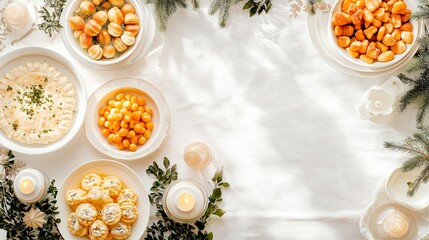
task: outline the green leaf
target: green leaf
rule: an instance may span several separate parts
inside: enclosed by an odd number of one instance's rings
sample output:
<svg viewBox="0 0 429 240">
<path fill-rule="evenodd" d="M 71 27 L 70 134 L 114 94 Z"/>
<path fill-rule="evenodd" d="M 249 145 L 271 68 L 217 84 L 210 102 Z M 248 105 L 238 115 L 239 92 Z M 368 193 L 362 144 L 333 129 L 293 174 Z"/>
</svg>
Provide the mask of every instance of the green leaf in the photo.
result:
<svg viewBox="0 0 429 240">
<path fill-rule="evenodd" d="M 218 185 L 226 188 L 230 187 L 230 184 L 227 182 L 223 182 Z"/>
<path fill-rule="evenodd" d="M 249 9 L 254 6 L 256 5 L 250 0 L 243 6 L 243 10 Z"/>
<path fill-rule="evenodd" d="M 216 199 L 221 197 L 222 195 L 222 190 L 219 188 L 215 188 L 213 191 L 213 197 L 216 198 Z"/>
<path fill-rule="evenodd" d="M 218 210 L 217 208 L 217 210 L 213 212 L 213 214 L 219 217 L 222 217 L 225 213 L 225 211 L 219 208 Z"/>
<path fill-rule="evenodd" d="M 166 157 L 164 157 L 164 159 L 163 163 L 165 168 L 168 169 L 170 165 L 170 162 L 168 158 Z"/>
</svg>

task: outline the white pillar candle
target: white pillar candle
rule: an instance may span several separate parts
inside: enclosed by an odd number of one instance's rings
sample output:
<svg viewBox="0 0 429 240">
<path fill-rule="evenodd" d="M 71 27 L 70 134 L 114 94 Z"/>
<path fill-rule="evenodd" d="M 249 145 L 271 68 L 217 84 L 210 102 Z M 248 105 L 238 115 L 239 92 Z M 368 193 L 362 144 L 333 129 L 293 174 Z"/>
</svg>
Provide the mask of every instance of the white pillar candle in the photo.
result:
<svg viewBox="0 0 429 240">
<path fill-rule="evenodd" d="M 211 162 L 212 158 L 212 154 L 210 148 L 206 145 L 202 143 L 198 142 L 195 142 L 190 144 L 185 148 L 184 155 L 184 159 L 187 165 L 195 169 L 201 169 L 207 166 Z"/>
<path fill-rule="evenodd" d="M 183 180 L 177 182 L 173 184 L 167 188 L 164 194 L 163 201 L 163 207 L 167 215 L 173 220 L 178 222 L 191 223 L 201 217 L 205 212 L 207 208 L 208 203 L 207 194 L 201 186 L 197 183 L 193 181 L 187 180 Z"/>
<path fill-rule="evenodd" d="M 21 202 L 26 203 L 33 203 L 42 200 L 47 195 L 47 191 L 49 187 L 49 181 L 48 177 L 44 173 L 39 170 L 35 169 L 25 169 L 20 171 L 15 178 L 14 183 L 14 191 L 15 195 Z"/>
</svg>

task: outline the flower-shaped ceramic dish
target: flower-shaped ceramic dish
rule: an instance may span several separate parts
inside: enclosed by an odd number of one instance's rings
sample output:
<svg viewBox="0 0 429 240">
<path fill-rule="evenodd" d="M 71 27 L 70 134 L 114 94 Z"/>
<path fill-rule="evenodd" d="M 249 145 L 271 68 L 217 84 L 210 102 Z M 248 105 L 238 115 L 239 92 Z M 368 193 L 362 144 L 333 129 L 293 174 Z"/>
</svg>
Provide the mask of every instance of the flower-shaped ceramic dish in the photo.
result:
<svg viewBox="0 0 429 240">
<path fill-rule="evenodd" d="M 58 216 L 61 222 L 57 224 L 61 234 L 66 240 L 78 239 L 82 240 L 88 237 L 78 237 L 71 234 L 68 229 L 67 220 L 72 210 L 68 204 L 65 196 L 68 190 L 80 187 L 83 177 L 91 173 L 95 173 L 104 176 L 112 175 L 117 177 L 123 183 L 124 187 L 133 189 L 137 194 L 137 202 L 136 206 L 138 210 L 138 219 L 132 224 L 131 235 L 126 239 L 135 240 L 140 239 L 144 233 L 148 224 L 150 213 L 150 204 L 147 191 L 146 191 L 142 182 L 138 175 L 131 169 L 124 164 L 111 160 L 95 160 L 81 165 L 72 171 L 65 179 L 59 189 L 57 197 L 57 205 L 59 210 L 59 214 Z"/>
<path fill-rule="evenodd" d="M 379 185 L 376 190 L 371 204 L 366 209 L 360 220 L 360 232 L 367 240 L 377 240 L 381 239 L 392 240 L 405 240 L 422 239 L 429 236 L 429 211 L 427 205 L 419 210 L 409 207 L 410 201 L 399 202 L 389 197 L 387 193 L 393 190 L 396 192 L 404 191 L 404 195 L 406 193 L 406 189 L 402 189 L 402 185 L 407 183 L 396 181 L 394 181 L 394 184 L 388 183 L 387 179 L 384 179 Z M 393 238 L 386 235 L 383 228 L 383 221 L 389 213 L 393 211 L 400 211 L 408 220 L 408 231 L 402 236 L 398 238 Z M 392 176 L 396 175 L 396 171 L 390 175 Z"/>
<path fill-rule="evenodd" d="M 15 50 L 13 50 L 0 57 L 0 75 L 2 76 L 18 66 L 31 62 L 46 62 L 50 65 L 56 68 L 67 77 L 71 80 L 76 90 L 76 107 L 72 123 L 67 133 L 59 139 L 53 142 L 46 144 L 26 144 L 7 138 L 4 132 L 0 130 L 0 143 L 6 147 L 14 151 L 26 154 L 43 154 L 57 150 L 64 146 L 75 136 L 82 126 L 86 109 L 86 105 L 87 99 L 85 86 L 80 75 L 69 61 L 60 54 L 49 49 L 37 47 L 25 47 Z"/>
<path fill-rule="evenodd" d="M 135 44 L 128 47 L 128 49 L 121 53 L 119 57 L 110 59 L 103 58 L 99 60 L 95 60 L 90 58 L 85 50 L 80 45 L 78 40 L 74 36 L 74 32 L 71 28 L 68 22 L 68 19 L 73 16 L 75 11 L 79 8 L 80 3 L 85 0 L 72 0 L 67 3 L 61 16 L 60 22 L 64 28 L 61 30 L 61 34 L 63 41 L 67 48 L 73 55 L 75 57 L 83 63 L 94 68 L 102 70 L 110 70 L 122 68 L 133 63 L 136 58 L 145 53 L 153 40 L 155 30 L 153 16 L 150 8 L 146 5 L 137 0 L 127 0 L 127 2 L 133 5 L 139 20 L 140 29 L 136 37 Z"/>
<path fill-rule="evenodd" d="M 167 134 L 170 123 L 170 117 L 168 107 L 165 98 L 157 88 L 144 80 L 135 78 L 127 78 L 127 77 L 109 81 L 104 84 L 95 91 L 88 100 L 88 105 L 85 120 L 85 130 L 88 138 L 95 148 L 104 154 L 117 159 L 128 160 L 133 160 L 144 157 L 156 151 L 162 144 Z M 134 152 L 126 150 L 120 150 L 114 145 L 109 143 L 107 139 L 101 134 L 101 130 L 98 125 L 99 111 L 101 108 L 105 107 L 108 100 L 113 98 L 120 92 L 126 94 L 130 94 L 145 98 L 147 106 L 153 110 L 152 121 L 154 125 L 150 138 Z"/>
<path fill-rule="evenodd" d="M 382 69 L 390 67 L 398 63 L 405 58 L 409 54 L 411 49 L 416 45 L 421 21 L 410 20 L 410 24 L 411 22 L 413 26 L 412 34 L 413 32 L 413 40 L 411 44 L 405 44 L 406 48 L 405 52 L 399 54 L 395 54 L 393 60 L 386 62 L 382 62 L 376 61 L 371 64 L 369 64 L 358 58 L 354 58 L 348 54 L 345 48 L 341 48 L 337 43 L 337 38 L 334 33 L 334 27 L 332 23 L 332 17 L 335 12 L 340 11 L 342 4 L 344 0 L 337 0 L 333 8 L 333 12 L 330 14 L 329 21 L 328 34 L 330 37 L 330 42 L 335 50 L 339 52 L 347 60 L 357 65 L 362 67 L 366 67 L 376 69 Z M 413 12 L 417 11 L 415 4 L 411 4 L 410 0 L 403 0 L 407 4 L 407 8 Z"/>
</svg>

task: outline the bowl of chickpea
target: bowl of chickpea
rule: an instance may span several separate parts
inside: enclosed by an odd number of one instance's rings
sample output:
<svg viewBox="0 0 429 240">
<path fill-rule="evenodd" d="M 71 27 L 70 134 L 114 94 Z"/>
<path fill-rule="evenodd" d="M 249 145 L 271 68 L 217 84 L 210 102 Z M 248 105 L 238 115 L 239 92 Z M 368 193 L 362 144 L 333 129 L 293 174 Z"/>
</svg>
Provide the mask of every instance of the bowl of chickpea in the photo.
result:
<svg viewBox="0 0 429 240">
<path fill-rule="evenodd" d="M 95 91 L 88 100 L 88 105 L 85 118 L 85 131 L 88 139 L 94 147 L 102 153 L 114 158 L 124 160 L 133 160 L 145 157 L 156 151 L 162 144 L 167 134 L 170 123 L 170 119 L 168 107 L 165 99 L 159 90 L 154 86 L 142 79 L 127 77 L 107 81 Z"/>
<path fill-rule="evenodd" d="M 330 25 L 329 28 L 333 46 L 356 68 L 363 67 L 379 70 L 385 68 L 390 68 L 403 60 L 407 56 L 417 50 L 416 41 L 420 32 L 420 21 L 415 21 L 410 18 L 411 14 L 416 10 L 415 4 L 409 0 L 338 0 L 335 5 L 329 20 Z"/>
</svg>

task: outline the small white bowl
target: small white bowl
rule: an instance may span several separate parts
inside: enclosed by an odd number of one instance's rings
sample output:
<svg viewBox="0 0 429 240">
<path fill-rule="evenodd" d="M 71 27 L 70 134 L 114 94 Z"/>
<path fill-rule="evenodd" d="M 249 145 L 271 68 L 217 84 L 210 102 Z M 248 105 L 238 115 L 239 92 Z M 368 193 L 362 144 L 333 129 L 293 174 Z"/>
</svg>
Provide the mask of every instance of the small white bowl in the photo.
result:
<svg viewBox="0 0 429 240">
<path fill-rule="evenodd" d="M 55 151 L 66 145 L 77 133 L 80 129 L 82 125 L 86 109 L 86 103 L 87 99 L 85 86 L 80 75 L 69 61 L 60 54 L 47 48 L 35 47 L 24 47 L 6 53 L 0 57 L 0 74 L 3 75 L 15 68 L 28 62 L 45 61 L 50 65 L 56 68 L 71 80 L 76 90 L 76 112 L 74 115 L 71 126 L 66 134 L 56 141 L 46 144 L 26 144 L 7 138 L 4 132 L 0 130 L 0 143 L 5 147 L 17 152 L 34 155 L 37 154 L 43 154 Z"/>
<path fill-rule="evenodd" d="M 115 69 L 118 64 L 129 58 L 135 56 L 134 52 L 138 52 L 140 50 L 140 46 L 146 34 L 147 28 L 147 23 L 146 19 L 148 14 L 141 6 L 138 0 L 125 0 L 134 6 L 136 14 L 139 18 L 140 29 L 136 37 L 135 44 L 131 46 L 116 58 L 110 59 L 103 58 L 99 60 L 95 60 L 90 58 L 86 50 L 82 49 L 79 43 L 79 40 L 75 38 L 73 34 L 74 30 L 69 26 L 68 19 L 73 16 L 77 8 L 78 10 L 80 3 L 85 0 L 72 0 L 67 3 L 61 16 L 60 22 L 63 27 L 61 31 L 61 35 L 64 43 L 69 51 L 79 60 L 84 63 L 94 68 L 103 69 Z"/>
<path fill-rule="evenodd" d="M 414 20 L 410 20 L 413 26 L 413 42 L 410 44 L 406 44 L 406 49 L 404 53 L 394 55 L 394 59 L 388 62 L 382 62 L 376 61 L 371 64 L 366 63 L 359 58 L 354 58 L 348 54 L 345 49 L 338 46 L 337 42 L 337 38 L 334 32 L 334 27 L 332 23 L 332 18 L 334 13 L 341 10 L 341 5 L 344 0 L 336 0 L 332 12 L 329 16 L 328 36 L 331 36 L 331 41 L 332 49 L 339 52 L 346 59 L 352 64 L 358 67 L 378 69 L 388 68 L 398 63 L 408 55 L 413 47 L 417 42 L 419 25 L 422 22 Z M 414 4 L 410 3 L 410 0 L 403 0 L 407 4 L 407 8 L 411 10 L 413 13 L 417 10 Z"/>
<path fill-rule="evenodd" d="M 139 177 L 132 169 L 121 163 L 115 161 L 102 159 L 100 160 L 96 160 L 83 164 L 72 171 L 64 180 L 58 191 L 57 204 L 59 210 L 59 214 L 58 216 L 61 222 L 56 224 L 65 240 L 79 239 L 80 240 L 89 239 L 86 237 L 79 237 L 72 235 L 68 229 L 67 220 L 72 210 L 66 201 L 65 196 L 68 190 L 80 187 L 82 178 L 90 173 L 94 173 L 106 176 L 111 175 L 119 178 L 124 185 L 125 186 L 134 190 L 137 194 L 137 202 L 136 206 L 138 210 L 138 219 L 132 224 L 131 235 L 127 238 L 134 240 L 140 239 L 146 230 L 150 215 L 150 204 L 147 191 L 145 189 L 141 179 Z"/>
<path fill-rule="evenodd" d="M 404 173 L 398 168 L 390 175 L 386 181 L 385 186 L 385 190 L 387 195 L 390 200 L 395 202 L 400 203 L 414 210 L 418 211 L 423 209 L 427 207 L 429 203 L 429 184 L 421 184 L 419 188 L 415 193 L 413 197 L 408 197 L 407 194 L 408 187 L 407 183 L 413 181 L 421 173 L 419 169 L 412 170 L 414 171 Z"/>
<path fill-rule="evenodd" d="M 157 150 L 163 142 L 167 134 L 170 124 L 170 117 L 168 107 L 165 99 L 161 92 L 154 86 L 142 79 L 127 77 L 112 80 L 103 84 L 92 94 L 88 101 L 87 112 L 85 118 L 85 129 L 87 137 L 94 147 L 102 153 L 114 158 L 124 160 L 133 160 L 147 156 Z M 137 151 L 120 150 L 108 142 L 106 137 L 101 134 L 101 129 L 98 125 L 99 114 L 99 110 L 107 105 L 107 101 L 114 98 L 120 92 L 131 93 L 145 98 L 146 102 L 146 106 L 150 107 L 153 111 L 152 121 L 154 125 L 150 138 L 142 145 L 138 146 Z"/>
</svg>

